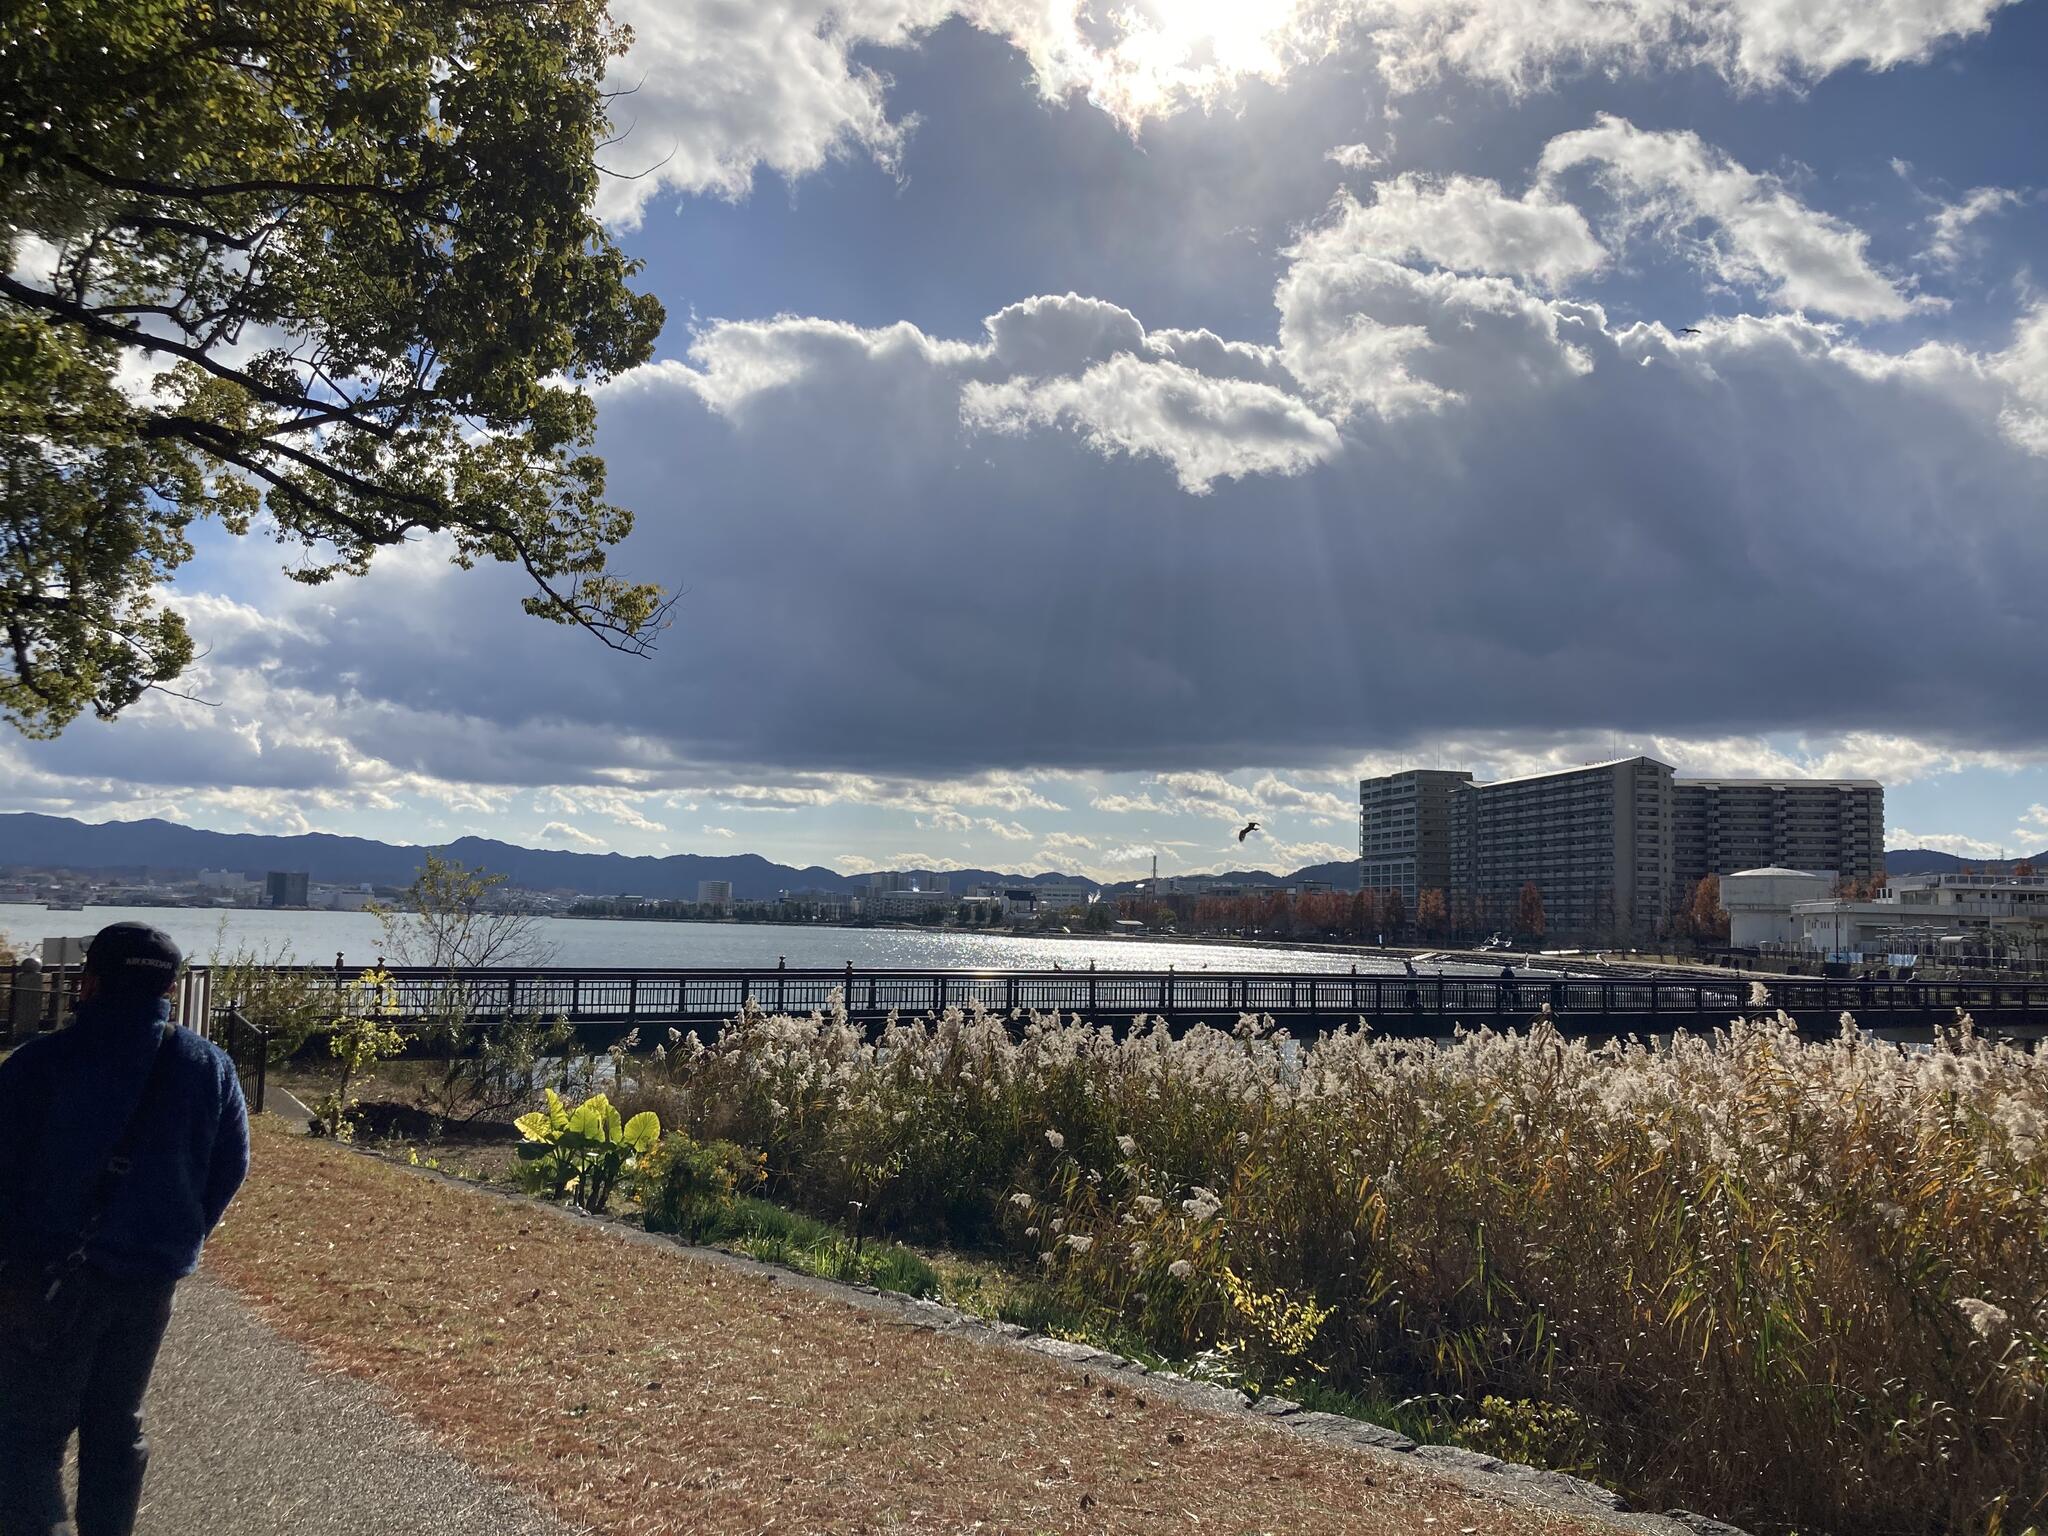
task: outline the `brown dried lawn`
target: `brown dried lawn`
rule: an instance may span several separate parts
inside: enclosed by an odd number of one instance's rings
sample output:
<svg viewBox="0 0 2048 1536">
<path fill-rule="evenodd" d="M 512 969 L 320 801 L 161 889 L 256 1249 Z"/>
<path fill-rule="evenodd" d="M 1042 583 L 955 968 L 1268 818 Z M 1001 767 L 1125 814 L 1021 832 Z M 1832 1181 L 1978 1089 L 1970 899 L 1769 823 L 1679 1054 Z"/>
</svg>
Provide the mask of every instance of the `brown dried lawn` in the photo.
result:
<svg viewBox="0 0 2048 1536">
<path fill-rule="evenodd" d="M 1512 1508 L 1407 1467 L 1301 1441 L 1267 1425 L 1203 1413 L 1003 1348 L 919 1329 L 858 1307 L 317 1143 L 263 1130 L 251 1178 L 210 1250 L 209 1266 L 327 1365 L 374 1383 L 473 1466 L 525 1489 L 573 1525 L 604 1533 L 715 1532 L 1311 1532 L 1591 1536 L 1587 1524 Z"/>
</svg>

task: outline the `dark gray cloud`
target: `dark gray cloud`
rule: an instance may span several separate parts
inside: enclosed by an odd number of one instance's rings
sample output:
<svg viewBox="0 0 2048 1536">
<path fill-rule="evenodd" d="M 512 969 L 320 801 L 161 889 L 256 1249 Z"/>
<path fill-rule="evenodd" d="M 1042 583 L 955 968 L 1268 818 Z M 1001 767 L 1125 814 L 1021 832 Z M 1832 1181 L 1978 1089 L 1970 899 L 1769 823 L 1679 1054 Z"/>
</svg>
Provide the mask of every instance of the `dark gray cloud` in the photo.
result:
<svg viewBox="0 0 2048 1536">
<path fill-rule="evenodd" d="M 1002 345 L 793 320 L 708 332 L 694 368 L 651 369 L 605 396 L 603 441 L 618 496 L 642 512 L 626 562 L 687 589 L 659 656 L 637 663 L 517 615 L 510 578 L 445 573 L 428 558 L 307 600 L 260 636 L 265 689 L 320 700 L 325 728 L 407 771 L 482 782 L 578 782 L 606 770 L 666 779 L 685 766 L 935 776 L 1034 766 L 1115 769 L 1317 761 L 1439 735 L 1603 727 L 1684 735 L 1867 727 L 1994 747 L 2048 745 L 2048 722 L 2013 702 L 2048 694 L 2048 547 L 2040 527 L 2048 465 L 2021 442 L 2034 374 L 2025 345 L 1993 358 L 1934 348 L 1891 358 L 1798 319 L 1742 320 L 1685 342 L 1491 280 L 1425 273 L 1307 246 L 1285 301 L 1286 362 L 1262 353 L 1302 413 L 1344 422 L 1341 445 L 1301 473 L 1214 478 L 1201 496 L 1183 489 L 1186 457 L 1244 422 L 1166 413 L 1111 450 L 1089 433 L 1087 381 L 1110 355 L 1134 370 L 1201 363 L 1200 348 L 1149 344 L 1137 323 L 1082 300 L 1047 301 L 1005 320 Z M 1067 380 L 1078 411 L 998 433 L 963 417 L 964 395 L 1016 376 L 1003 355 L 1029 359 L 1029 381 Z M 346 770 L 332 748 L 273 746 L 210 767 L 243 783 L 328 782 Z M 66 738 L 50 760 L 102 774 L 120 771 L 111 736 Z M 210 771 L 190 754 L 160 759 L 165 782 Z"/>
</svg>

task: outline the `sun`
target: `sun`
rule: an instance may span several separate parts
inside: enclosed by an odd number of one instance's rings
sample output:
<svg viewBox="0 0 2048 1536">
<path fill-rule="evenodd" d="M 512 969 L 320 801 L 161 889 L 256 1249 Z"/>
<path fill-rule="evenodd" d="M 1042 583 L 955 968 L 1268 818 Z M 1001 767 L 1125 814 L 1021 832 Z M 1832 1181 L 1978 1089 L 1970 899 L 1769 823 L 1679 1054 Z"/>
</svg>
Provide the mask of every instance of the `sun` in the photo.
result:
<svg viewBox="0 0 2048 1536">
<path fill-rule="evenodd" d="M 1134 133 L 1150 118 L 1169 115 L 1188 106 L 1206 106 L 1250 79 L 1278 83 L 1295 67 L 1328 53 L 1337 41 L 1338 25 L 1328 0 L 1136 0 L 1094 12 L 1082 5 L 1056 7 L 1053 17 L 1035 5 L 1031 25 L 1012 30 L 1019 44 L 1032 56 L 1049 95 L 1082 94 Z"/>
</svg>

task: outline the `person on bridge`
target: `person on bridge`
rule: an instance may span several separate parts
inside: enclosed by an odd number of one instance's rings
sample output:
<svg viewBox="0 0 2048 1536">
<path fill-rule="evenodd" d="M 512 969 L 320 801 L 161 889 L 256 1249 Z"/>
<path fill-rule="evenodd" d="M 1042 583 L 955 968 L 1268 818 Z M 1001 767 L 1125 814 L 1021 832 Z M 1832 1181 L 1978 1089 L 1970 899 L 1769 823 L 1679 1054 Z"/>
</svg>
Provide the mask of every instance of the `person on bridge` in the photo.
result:
<svg viewBox="0 0 2048 1536">
<path fill-rule="evenodd" d="M 200 1250 L 247 1173 L 249 1150 L 245 1105 L 233 1064 L 217 1047 L 169 1022 L 169 996 L 183 957 L 167 935 L 145 924 L 125 922 L 103 928 L 87 949 L 71 1026 L 27 1041 L 0 1065 L 0 1178 L 5 1178 L 5 1215 L 0 1220 L 0 1536 L 63 1536 L 71 1531 L 60 1476 L 67 1442 L 78 1433 L 77 1536 L 128 1536 L 134 1527 L 149 1452 L 141 1421 L 144 1395 L 171 1312 L 175 1283 L 196 1268 Z"/>
</svg>

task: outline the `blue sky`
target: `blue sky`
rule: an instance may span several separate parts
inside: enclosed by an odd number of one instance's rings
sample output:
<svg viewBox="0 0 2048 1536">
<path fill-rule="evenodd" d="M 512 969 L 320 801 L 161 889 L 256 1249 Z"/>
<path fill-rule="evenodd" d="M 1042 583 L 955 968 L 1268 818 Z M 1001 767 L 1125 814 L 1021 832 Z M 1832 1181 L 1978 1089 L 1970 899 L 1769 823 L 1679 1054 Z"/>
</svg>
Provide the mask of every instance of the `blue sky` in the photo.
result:
<svg viewBox="0 0 2048 1536">
<path fill-rule="evenodd" d="M 161 699 L 48 744 L 0 743 L 0 807 L 429 841 L 473 831 L 528 843 L 637 852 L 754 850 L 793 863 L 1071 868 L 1104 877 L 1238 863 L 1239 817 L 1266 821 L 1248 861 L 1280 868 L 1354 853 L 1356 775 L 1414 762 L 1505 773 L 1648 750 L 1691 772 L 1872 776 L 1886 781 L 1892 840 L 1979 854 L 2048 848 L 2048 272 L 2045 0 L 1563 0 L 1156 0 L 1097 14 L 1014 0 L 797 0 L 776 8 L 617 1 L 640 37 L 621 67 L 623 140 L 601 206 L 671 313 L 656 363 L 602 391 L 600 446 L 639 524 L 621 563 L 684 592 L 659 656 L 638 663 L 521 616 L 509 573 L 454 573 L 432 543 L 393 553 L 362 581 L 310 592 L 281 580 L 276 547 L 209 536 L 173 591 L 208 651 L 194 678 L 216 709 Z"/>
</svg>

